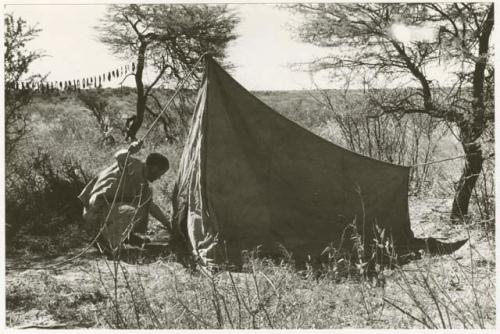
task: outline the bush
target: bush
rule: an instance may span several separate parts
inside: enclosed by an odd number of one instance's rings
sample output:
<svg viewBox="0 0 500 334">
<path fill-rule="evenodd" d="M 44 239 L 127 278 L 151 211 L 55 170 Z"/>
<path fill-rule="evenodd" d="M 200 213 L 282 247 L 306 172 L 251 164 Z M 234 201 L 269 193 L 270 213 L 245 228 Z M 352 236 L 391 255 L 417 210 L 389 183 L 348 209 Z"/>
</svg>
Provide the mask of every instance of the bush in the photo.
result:
<svg viewBox="0 0 500 334">
<path fill-rule="evenodd" d="M 19 234 L 54 235 L 58 233 L 69 224 L 80 222 L 82 207 L 77 197 L 89 178 L 76 161 L 69 158 L 63 158 L 58 165 L 51 156 L 39 147 L 33 157 L 22 159 L 18 159 L 10 163 L 7 168 L 6 193 L 6 238 L 8 247 L 14 245 Z"/>
</svg>

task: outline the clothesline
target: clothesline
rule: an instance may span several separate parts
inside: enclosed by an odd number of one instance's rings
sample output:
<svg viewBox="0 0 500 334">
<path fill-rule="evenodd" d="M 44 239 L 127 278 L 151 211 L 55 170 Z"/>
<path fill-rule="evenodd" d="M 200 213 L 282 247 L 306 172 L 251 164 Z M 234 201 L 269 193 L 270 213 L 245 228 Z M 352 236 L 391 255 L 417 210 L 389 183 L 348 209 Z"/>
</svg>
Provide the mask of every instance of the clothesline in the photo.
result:
<svg viewBox="0 0 500 334">
<path fill-rule="evenodd" d="M 84 254 L 95 244 L 107 225 L 110 217 L 112 208 L 113 208 L 117 201 L 118 192 L 122 183 L 124 182 L 124 177 L 127 173 L 123 171 L 119 180 L 110 208 L 102 225 L 92 241 L 88 243 L 86 247 L 76 255 L 69 258 L 53 264 L 45 266 L 35 267 L 31 266 L 21 267 L 12 267 L 6 268 L 11 270 L 14 269 L 47 269 L 59 267 L 67 263 L 71 262 L 80 257 Z M 181 90 L 184 84 L 188 79 L 194 72 L 200 62 L 204 57 L 207 53 L 202 54 L 189 73 L 179 84 L 175 92 L 171 98 L 148 129 L 144 136 L 142 137 L 140 141 L 143 141 L 149 134 L 157 122 L 173 101 L 175 97 Z M 129 158 L 130 152 L 128 152 L 124 162 L 124 166 L 127 167 L 127 162 Z M 114 253 L 119 253 L 120 247 L 119 245 L 118 249 L 113 250 Z"/>
<path fill-rule="evenodd" d="M 110 82 L 112 79 L 121 77 L 130 73 L 134 73 L 136 68 L 135 63 L 130 64 L 132 65 L 124 65 L 114 70 L 106 72 L 102 74 L 89 76 L 82 78 L 67 80 L 58 80 L 45 82 L 43 81 L 30 81 L 6 82 L 6 89 L 17 90 L 27 90 L 38 91 L 43 93 L 47 92 L 63 90 L 75 90 L 80 89 L 101 88 L 106 81 Z"/>
</svg>

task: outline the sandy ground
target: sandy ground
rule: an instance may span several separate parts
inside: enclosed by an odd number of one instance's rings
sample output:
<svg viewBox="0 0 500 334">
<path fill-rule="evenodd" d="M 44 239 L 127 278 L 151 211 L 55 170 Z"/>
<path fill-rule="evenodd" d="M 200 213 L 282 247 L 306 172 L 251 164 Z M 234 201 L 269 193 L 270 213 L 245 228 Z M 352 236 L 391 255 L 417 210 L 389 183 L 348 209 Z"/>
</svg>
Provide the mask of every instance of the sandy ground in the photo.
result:
<svg viewBox="0 0 500 334">
<path fill-rule="evenodd" d="M 45 269 L 43 268 L 60 262 L 81 251 L 84 247 L 78 247 L 63 256 L 48 258 L 38 254 L 19 252 L 6 258 L 6 292 L 7 296 L 6 313 L 6 323 L 8 327 L 27 328 L 61 328 L 107 327 L 99 316 L 97 308 L 102 306 L 106 298 L 101 286 L 98 271 L 107 271 L 105 258 L 96 249 L 92 249 L 79 258 L 56 269 Z M 470 265 L 470 261 L 483 272 L 494 276 L 495 268 L 494 240 L 475 230 L 466 228 L 462 225 L 454 226 L 446 223 L 451 205 L 450 200 L 426 199 L 410 199 L 410 213 L 413 231 L 417 237 L 427 237 L 442 238 L 446 241 L 454 241 L 467 238 L 473 240 L 454 253 L 451 260 L 442 260 L 445 267 L 447 261 L 463 261 L 464 266 Z M 183 273 L 186 280 L 190 277 L 178 263 L 160 261 L 136 265 L 124 264 L 125 269 L 131 273 L 140 273 L 149 280 L 150 288 L 160 284 L 161 278 L 173 272 Z M 494 284 L 494 277 L 488 279 L 490 284 Z"/>
</svg>

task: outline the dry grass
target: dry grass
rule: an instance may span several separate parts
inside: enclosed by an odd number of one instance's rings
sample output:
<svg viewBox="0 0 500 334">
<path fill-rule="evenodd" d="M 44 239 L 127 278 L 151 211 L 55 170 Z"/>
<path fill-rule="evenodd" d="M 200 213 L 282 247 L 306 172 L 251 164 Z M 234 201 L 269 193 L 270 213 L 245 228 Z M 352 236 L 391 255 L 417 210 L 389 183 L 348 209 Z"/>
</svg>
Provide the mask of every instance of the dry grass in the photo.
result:
<svg viewBox="0 0 500 334">
<path fill-rule="evenodd" d="M 418 237 L 442 237 L 451 240 L 469 238 L 470 242 L 452 255 L 433 257 L 427 255 L 405 266 L 378 270 L 375 280 L 355 272 L 345 276 L 331 270 L 320 276 L 312 269 L 300 273 L 287 264 L 278 265 L 261 259 L 250 259 L 242 273 L 219 272 L 213 275 L 188 271 L 170 258 L 160 258 L 156 262 L 133 265 L 111 261 L 91 253 L 56 270 L 16 270 L 8 268 L 20 264 L 41 266 L 60 261 L 62 258 L 48 258 L 48 254 L 68 256 L 68 252 L 78 252 L 72 240 L 64 237 L 21 240 L 22 249 L 8 254 L 6 279 L 6 323 L 8 327 L 41 326 L 108 328 L 177 328 L 190 329 L 215 328 L 495 328 L 495 243 L 491 221 L 486 225 L 485 208 L 474 210 L 468 225 L 450 225 L 448 220 L 451 204 L 449 199 L 442 200 L 430 197 L 449 198 L 459 165 L 453 163 L 442 171 L 449 173 L 432 177 L 432 192 L 426 194 L 427 199 L 411 198 L 410 205 L 412 228 Z M 40 145 L 55 160 L 68 156 L 77 158 L 86 172 L 92 174 L 108 163 L 113 152 L 125 143 L 120 140 L 117 146 L 103 146 L 98 142 L 99 132 L 90 115 L 84 112 L 74 98 L 61 96 L 36 102 L 32 107 L 34 127 L 31 137 L 26 140 L 26 153 Z M 258 94 L 271 104 L 317 133 L 322 132 L 329 116 L 325 112 L 314 113 L 315 104 L 297 93 L 289 104 L 283 104 L 292 93 Z M 175 177 L 182 144 L 163 145 L 156 139 L 147 143 L 146 151 L 157 150 L 171 157 L 173 169 L 155 188 L 158 203 L 168 212 L 169 194 Z M 106 91 L 121 114 L 129 114 L 133 105 L 133 94 L 118 96 Z M 446 142 L 441 153 L 446 151 L 454 143 Z M 486 197 L 489 202 L 494 194 L 491 192 Z M 152 232 L 158 231 L 153 224 Z"/>
<path fill-rule="evenodd" d="M 400 267 L 379 271 L 376 281 L 359 275 L 340 276 L 330 272 L 318 277 L 311 269 L 300 273 L 287 264 L 278 265 L 262 259 L 250 259 L 242 273 L 220 272 L 212 275 L 202 272 L 191 272 L 169 258 L 162 258 L 153 263 L 134 265 L 108 260 L 91 255 L 56 271 L 41 270 L 7 271 L 7 324 L 10 328 L 34 323 L 63 324 L 80 327 L 107 328 L 144 328 L 193 329 L 216 328 L 487 328 L 495 327 L 495 270 L 494 243 L 492 236 L 479 229 L 449 226 L 441 220 L 434 222 L 433 226 L 442 225 L 439 233 L 436 229 L 433 235 L 446 232 L 452 238 L 470 237 L 471 241 L 454 254 L 438 257 L 424 255 L 421 259 Z M 412 206 L 412 217 L 434 217 L 437 209 L 417 200 Z"/>
</svg>

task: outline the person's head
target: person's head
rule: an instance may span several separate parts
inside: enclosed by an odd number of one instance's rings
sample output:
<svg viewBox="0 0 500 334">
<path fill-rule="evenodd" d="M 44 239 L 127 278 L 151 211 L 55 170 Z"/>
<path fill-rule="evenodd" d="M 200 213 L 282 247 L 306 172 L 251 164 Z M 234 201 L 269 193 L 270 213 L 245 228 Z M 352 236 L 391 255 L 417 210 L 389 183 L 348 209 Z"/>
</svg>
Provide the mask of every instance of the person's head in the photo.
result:
<svg viewBox="0 0 500 334">
<path fill-rule="evenodd" d="M 164 155 L 157 153 L 152 153 L 147 156 L 146 161 L 145 176 L 148 181 L 152 182 L 160 178 L 169 168 L 169 160 Z"/>
</svg>

